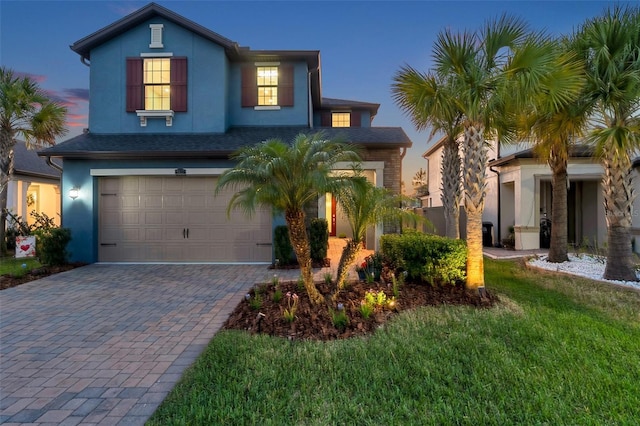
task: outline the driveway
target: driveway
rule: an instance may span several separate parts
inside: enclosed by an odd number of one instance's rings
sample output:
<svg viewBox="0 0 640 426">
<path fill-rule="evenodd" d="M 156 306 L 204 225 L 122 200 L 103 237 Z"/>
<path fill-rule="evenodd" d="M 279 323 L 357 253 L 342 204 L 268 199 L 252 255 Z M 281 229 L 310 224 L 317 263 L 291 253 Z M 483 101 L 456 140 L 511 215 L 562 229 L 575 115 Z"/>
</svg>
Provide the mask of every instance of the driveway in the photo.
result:
<svg viewBox="0 0 640 426">
<path fill-rule="evenodd" d="M 11 424 L 25 423 L 67 425 L 84 424 L 143 425 L 177 382 L 186 368 L 197 358 L 243 296 L 257 282 L 266 282 L 274 274 L 263 265 L 108 265 L 94 264 L 52 276 L 0 292 L 0 423 Z M 278 271 L 282 279 L 295 278 L 300 271 Z"/>
</svg>

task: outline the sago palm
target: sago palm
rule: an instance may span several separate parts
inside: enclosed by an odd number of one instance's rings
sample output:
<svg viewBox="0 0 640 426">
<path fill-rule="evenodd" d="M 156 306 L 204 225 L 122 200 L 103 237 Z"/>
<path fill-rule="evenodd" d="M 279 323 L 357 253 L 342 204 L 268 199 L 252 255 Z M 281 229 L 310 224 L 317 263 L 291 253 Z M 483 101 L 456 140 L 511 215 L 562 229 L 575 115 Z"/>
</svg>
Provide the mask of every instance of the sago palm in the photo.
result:
<svg viewBox="0 0 640 426">
<path fill-rule="evenodd" d="M 461 164 L 458 139 L 462 132 L 462 114 L 458 106 L 451 86 L 452 80 L 447 77 L 441 78 L 433 73 L 423 73 L 409 66 L 404 66 L 396 73 L 392 87 L 393 99 L 411 119 L 417 130 L 423 130 L 430 126 L 431 130 L 430 139 L 438 133 L 444 133 L 444 139 L 441 169 L 442 178 L 441 189 L 441 200 L 443 204 L 445 223 L 445 236 L 452 238 L 459 239 L 459 220 L 461 196 Z"/>
<path fill-rule="evenodd" d="M 277 139 L 272 139 L 240 150 L 231 157 L 238 162 L 233 168 L 226 171 L 219 178 L 216 189 L 217 194 L 222 188 L 230 187 L 237 191 L 233 196 L 228 206 L 228 212 L 237 207 L 250 214 L 259 205 L 271 207 L 277 213 L 283 213 L 288 229 L 290 239 L 299 264 L 304 285 L 313 304 L 320 304 L 324 299 L 314 284 L 309 242 L 305 222 L 305 206 L 316 201 L 319 195 L 338 191 L 342 185 L 349 184 L 350 178 L 330 173 L 336 163 L 344 161 L 359 161 L 359 156 L 350 145 L 338 141 L 326 140 L 322 134 L 307 135 L 301 133 L 289 144 Z"/>
<path fill-rule="evenodd" d="M 632 225 L 634 193 L 632 164 L 631 159 L 640 146 L 640 9 L 615 7 L 607 10 L 601 16 L 588 20 L 575 35 L 576 48 L 585 62 L 588 79 L 588 95 L 594 102 L 594 113 L 591 119 L 597 124 L 588 137 L 595 145 L 604 169 L 602 184 L 608 235 L 607 250 L 607 259 L 604 278 L 616 280 L 638 280 L 633 267 L 630 230 Z"/>
<path fill-rule="evenodd" d="M 533 141 L 535 155 L 550 166 L 552 177 L 551 237 L 548 261 L 558 263 L 568 261 L 567 210 L 568 176 L 567 170 L 569 158 L 572 150 L 587 128 L 590 105 L 585 98 L 584 89 L 586 82 L 583 64 L 569 48 L 566 43 L 552 40 L 540 40 L 541 46 L 546 43 L 546 48 L 553 49 L 556 53 L 557 65 L 541 78 L 542 85 L 546 87 L 558 86 L 573 87 L 575 91 L 573 96 L 560 100 L 553 100 L 553 90 L 542 90 L 531 95 L 526 103 L 515 108 L 518 113 L 518 122 L 521 135 Z"/>
<path fill-rule="evenodd" d="M 14 148 L 18 137 L 23 138 L 29 148 L 55 144 L 56 138 L 64 135 L 67 131 L 65 127 L 66 108 L 48 98 L 43 90 L 31 78 L 16 75 L 12 70 L 0 66 L 0 242 L 2 255 L 6 252 L 5 230 L 8 183 L 13 172 Z"/>
<path fill-rule="evenodd" d="M 362 176 L 357 175 L 351 178 L 351 184 L 343 186 L 340 190 L 334 193 L 341 206 L 351 230 L 353 237 L 344 247 L 338 267 L 336 281 L 338 290 L 343 289 L 349 268 L 353 263 L 361 249 L 368 227 L 382 223 L 389 220 L 398 221 L 407 220 L 421 220 L 422 218 L 407 210 L 401 208 L 403 199 L 402 195 L 394 194 L 384 188 L 376 187 Z"/>
</svg>

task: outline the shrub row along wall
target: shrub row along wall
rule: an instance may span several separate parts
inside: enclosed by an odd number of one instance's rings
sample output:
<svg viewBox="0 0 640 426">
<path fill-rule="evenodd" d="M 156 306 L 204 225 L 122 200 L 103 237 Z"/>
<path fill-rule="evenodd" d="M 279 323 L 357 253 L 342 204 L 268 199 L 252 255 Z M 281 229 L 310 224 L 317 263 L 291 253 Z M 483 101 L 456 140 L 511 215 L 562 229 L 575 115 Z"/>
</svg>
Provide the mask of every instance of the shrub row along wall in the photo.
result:
<svg viewBox="0 0 640 426">
<path fill-rule="evenodd" d="M 452 284 L 466 279 L 466 262 L 467 254 L 466 243 L 462 240 L 456 240 L 430 234 L 424 234 L 409 230 L 406 230 L 402 235 L 390 234 L 381 236 L 381 250 L 386 264 L 392 269 L 395 274 L 401 273 L 406 271 L 408 280 L 427 282 L 432 284 Z"/>
</svg>

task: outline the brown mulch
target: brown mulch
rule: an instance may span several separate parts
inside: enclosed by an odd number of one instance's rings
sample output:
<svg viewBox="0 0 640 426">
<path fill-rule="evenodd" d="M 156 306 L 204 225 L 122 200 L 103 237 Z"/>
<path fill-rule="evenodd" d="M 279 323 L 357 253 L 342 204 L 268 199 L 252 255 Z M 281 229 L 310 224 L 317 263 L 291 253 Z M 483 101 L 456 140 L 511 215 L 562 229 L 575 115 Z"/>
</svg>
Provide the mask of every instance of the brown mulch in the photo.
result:
<svg viewBox="0 0 640 426">
<path fill-rule="evenodd" d="M 32 270 L 21 276 L 15 276 L 8 274 L 0 276 L 0 290 L 11 288 L 19 285 L 51 275 L 70 270 L 87 264 L 84 263 L 71 263 L 73 264 L 68 264 L 56 266 L 44 266 Z"/>
<path fill-rule="evenodd" d="M 488 292 L 482 298 L 465 290 L 463 282 L 455 285 L 432 286 L 428 284 L 405 283 L 401 287 L 393 308 L 380 309 L 365 320 L 360 311 L 360 304 L 368 290 L 384 291 L 388 299 L 394 296 L 391 286 L 380 283 L 369 284 L 363 281 L 355 281 L 350 283 L 347 289 L 340 293 L 336 300 L 320 306 L 313 306 L 308 298 L 304 289 L 299 287 L 297 282 L 285 282 L 277 284 L 283 296 L 279 302 L 273 302 L 275 288 L 273 284 L 260 284 L 253 288 L 245 299 L 240 302 L 223 326 L 223 329 L 243 330 L 254 334 L 259 333 L 295 340 L 303 339 L 324 341 L 328 340 L 343 339 L 371 334 L 399 312 L 422 306 L 432 306 L 444 304 L 474 306 L 480 308 L 492 307 L 497 301 L 497 297 Z M 295 318 L 291 323 L 285 320 L 283 313 L 287 305 L 287 292 L 299 294 L 299 298 Z M 346 327 L 335 327 L 330 308 L 335 314 L 339 303 L 349 317 Z M 329 300 L 334 286 L 319 282 L 318 289 Z M 256 292 L 260 294 L 261 304 L 258 308 L 255 304 Z M 253 298 L 254 306 L 250 303 Z"/>
</svg>

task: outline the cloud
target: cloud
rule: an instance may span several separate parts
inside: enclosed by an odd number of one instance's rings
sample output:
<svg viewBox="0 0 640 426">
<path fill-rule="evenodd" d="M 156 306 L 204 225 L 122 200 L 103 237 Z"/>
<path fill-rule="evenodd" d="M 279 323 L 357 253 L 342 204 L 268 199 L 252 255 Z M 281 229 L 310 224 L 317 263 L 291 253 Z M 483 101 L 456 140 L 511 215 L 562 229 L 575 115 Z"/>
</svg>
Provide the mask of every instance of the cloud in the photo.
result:
<svg viewBox="0 0 640 426">
<path fill-rule="evenodd" d="M 47 77 L 44 75 L 34 74 L 22 72 L 14 72 L 14 76 L 22 78 L 22 77 L 26 77 L 39 84 L 40 84 L 47 80 Z"/>
</svg>

